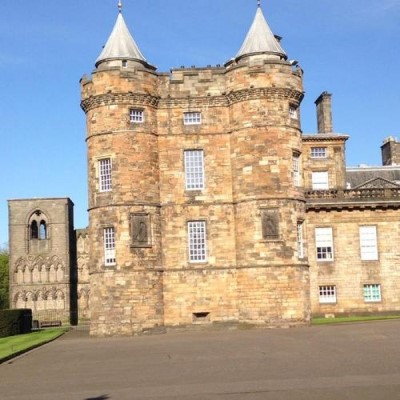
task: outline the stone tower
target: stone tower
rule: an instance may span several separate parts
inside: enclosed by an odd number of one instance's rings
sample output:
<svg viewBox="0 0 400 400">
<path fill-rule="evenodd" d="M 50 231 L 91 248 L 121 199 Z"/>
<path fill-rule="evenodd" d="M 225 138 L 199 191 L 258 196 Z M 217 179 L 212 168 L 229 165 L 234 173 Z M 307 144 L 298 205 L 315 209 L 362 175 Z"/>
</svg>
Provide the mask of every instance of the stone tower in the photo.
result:
<svg viewBox="0 0 400 400">
<path fill-rule="evenodd" d="M 56 320 L 75 323 L 77 315 L 76 282 L 77 278 L 76 264 L 75 241 L 73 226 L 73 202 L 67 198 L 47 198 L 43 199 L 9 200 L 8 204 L 9 208 L 10 277 L 10 303 L 12 308 L 32 308 L 33 318 L 42 321 Z"/>
<path fill-rule="evenodd" d="M 157 75 L 154 67 L 147 63 L 127 28 L 120 9 L 115 26 L 102 52 L 96 62 L 96 68 L 90 80 L 83 78 L 81 82 L 82 90 L 82 107 L 86 113 L 87 127 L 89 197 L 89 235 L 91 287 L 91 333 L 95 335 L 133 334 L 163 325 L 163 315 L 161 258 L 160 211 L 158 153 L 156 111 L 158 101 L 157 90 Z"/>
<path fill-rule="evenodd" d="M 125 24 L 120 8 L 116 24 L 98 60 L 92 77 L 81 79 L 82 107 L 86 114 L 89 180 L 89 252 L 91 295 L 91 333 L 95 335 L 136 334 L 155 329 L 203 324 L 247 322 L 274 326 L 306 324 L 309 320 L 309 281 L 303 227 L 305 208 L 301 162 L 302 151 L 299 106 L 303 97 L 302 70 L 290 62 L 276 37 L 272 33 L 259 6 L 249 32 L 237 56 L 222 67 L 172 69 L 170 73 L 159 73 L 146 61 Z"/>
<path fill-rule="evenodd" d="M 309 317 L 309 281 L 304 240 L 305 203 L 301 165 L 302 148 L 299 105 L 303 97 L 302 70 L 289 61 L 280 44 L 280 38 L 273 35 L 259 5 L 254 21 L 242 46 L 235 59 L 226 64 L 226 91 L 229 104 L 233 198 L 235 223 L 237 274 L 237 298 L 240 321 L 281 325 L 307 321 Z"/>
</svg>

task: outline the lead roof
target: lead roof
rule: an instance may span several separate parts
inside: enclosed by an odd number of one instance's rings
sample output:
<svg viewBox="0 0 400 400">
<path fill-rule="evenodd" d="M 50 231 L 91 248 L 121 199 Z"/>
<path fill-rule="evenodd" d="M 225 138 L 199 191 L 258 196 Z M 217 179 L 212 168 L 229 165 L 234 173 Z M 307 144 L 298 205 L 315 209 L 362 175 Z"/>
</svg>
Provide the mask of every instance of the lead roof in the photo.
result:
<svg viewBox="0 0 400 400">
<path fill-rule="evenodd" d="M 119 12 L 117 20 L 105 46 L 96 61 L 96 68 L 101 63 L 105 61 L 118 59 L 123 60 L 135 60 L 146 63 L 146 60 L 138 47 L 129 30 L 126 24 L 121 12 Z"/>
<path fill-rule="evenodd" d="M 272 32 L 263 14 L 261 7 L 259 6 L 252 24 L 242 45 L 242 46 L 236 56 L 237 59 L 247 55 L 260 53 L 276 55 L 281 57 L 287 60 L 287 55 Z"/>
</svg>

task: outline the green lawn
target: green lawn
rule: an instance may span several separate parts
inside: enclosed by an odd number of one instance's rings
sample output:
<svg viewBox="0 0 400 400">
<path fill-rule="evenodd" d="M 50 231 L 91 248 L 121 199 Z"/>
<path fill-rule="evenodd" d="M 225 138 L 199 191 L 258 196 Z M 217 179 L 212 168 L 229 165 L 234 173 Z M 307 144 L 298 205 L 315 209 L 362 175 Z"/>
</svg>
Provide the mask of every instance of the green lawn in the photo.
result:
<svg viewBox="0 0 400 400">
<path fill-rule="evenodd" d="M 22 352 L 46 343 L 60 336 L 68 330 L 68 328 L 56 328 L 52 329 L 49 329 L 38 331 L 28 334 L 11 336 L 3 338 L 0 338 L 0 362 L 7 359 L 13 355 L 16 355 Z"/>
<path fill-rule="evenodd" d="M 360 316 L 348 317 L 326 318 L 312 318 L 312 325 L 316 325 L 333 324 L 337 323 L 356 322 L 372 321 L 383 320 L 387 320 L 400 319 L 400 315 L 388 315 L 386 316 Z"/>
</svg>

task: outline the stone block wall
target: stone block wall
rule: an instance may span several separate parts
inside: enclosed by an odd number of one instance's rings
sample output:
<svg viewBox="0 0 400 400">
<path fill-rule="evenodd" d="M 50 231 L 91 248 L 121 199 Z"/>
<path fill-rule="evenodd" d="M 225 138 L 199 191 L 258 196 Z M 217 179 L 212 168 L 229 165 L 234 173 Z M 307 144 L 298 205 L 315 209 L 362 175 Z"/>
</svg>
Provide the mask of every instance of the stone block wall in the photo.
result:
<svg viewBox="0 0 400 400">
<path fill-rule="evenodd" d="M 162 273 L 157 271 L 140 271 L 110 270 L 93 273 L 91 277 L 91 324 L 90 331 L 92 335 L 101 336 L 125 335 L 129 336 L 153 331 L 163 327 L 164 323 L 163 284 Z"/>
<path fill-rule="evenodd" d="M 310 321 L 309 284 L 308 265 L 304 264 L 303 266 L 267 266 L 263 268 L 238 269 L 238 281 L 237 285 L 239 318 L 241 322 L 245 322 L 255 324 L 266 324 L 271 327 L 287 327 L 307 325 Z"/>
<path fill-rule="evenodd" d="M 340 189 L 346 189 L 346 172 L 345 149 L 345 143 L 348 138 L 347 135 L 332 134 L 327 136 L 320 134 L 316 135 L 304 135 L 303 138 L 302 164 L 304 177 L 304 186 L 305 190 L 313 190 L 312 185 L 312 172 L 328 172 L 328 177 L 329 189 L 335 190 Z M 311 154 L 312 148 L 326 148 L 326 157 L 317 158 L 313 158 Z"/>
<path fill-rule="evenodd" d="M 88 229 L 78 229 L 76 232 L 77 266 L 77 291 L 78 313 L 78 323 L 84 323 L 90 320 L 90 290 L 89 271 L 90 257 L 89 246 Z"/>
<path fill-rule="evenodd" d="M 299 106 L 303 96 L 301 73 L 286 62 L 256 59 L 255 62 L 231 64 L 225 68 L 184 68 L 172 70 L 170 75 L 158 74 L 141 66 L 126 71 L 103 67 L 94 73 L 91 79 L 82 79 L 82 106 L 87 115 L 88 137 L 91 292 L 91 333 L 95 335 L 130 334 L 153 328 L 208 323 L 242 321 L 268 324 L 309 323 L 309 303 L 306 297 L 308 275 L 306 263 L 297 253 L 297 222 L 305 220 L 303 187 L 294 185 L 293 156 L 302 152 Z M 186 190 L 184 153 L 188 150 L 202 150 L 204 157 L 204 189 Z M 203 262 L 189 262 L 188 225 L 189 221 L 205 221 L 207 257 Z M 132 247 L 132 215 L 141 214 L 151 217 L 151 239 L 146 247 Z M 116 264 L 108 268 L 104 262 L 103 229 L 108 226 L 114 228 L 116 237 Z M 100 193 L 98 186 L 98 160 L 105 157 L 112 159 L 112 190 Z M 274 220 L 280 234 L 271 241 L 263 240 L 263 211 L 272 209 L 275 213 Z M 140 108 L 144 113 L 144 121 L 138 125 L 127 121 L 130 108 Z M 185 112 L 201 112 L 201 124 L 185 125 L 183 117 Z M 278 314 L 273 311 L 275 298 L 273 292 L 286 299 Z M 301 281 L 289 283 L 293 275 Z M 148 308 L 141 302 L 145 297 Z M 251 279 L 261 283 L 253 285 Z M 244 300 L 249 295 L 254 300 Z"/>
<path fill-rule="evenodd" d="M 333 315 L 362 313 L 395 312 L 400 311 L 400 271 L 398 267 L 400 259 L 397 242 L 400 235 L 400 215 L 400 210 L 386 208 L 370 208 L 366 207 L 362 209 L 350 209 L 323 211 L 318 212 L 312 211 L 307 212 L 307 233 L 309 246 L 308 250 L 310 266 L 311 295 L 312 313 L 318 315 L 335 314 Z M 332 261 L 320 261 L 316 260 L 315 233 L 315 227 L 333 227 L 333 249 L 334 253 Z M 375 226 L 377 235 L 378 259 L 369 261 L 361 260 L 360 239 L 359 228 L 362 226 Z M 329 304 L 321 304 L 319 300 L 319 286 L 332 286 L 336 286 L 337 300 Z M 381 293 L 381 300 L 372 302 L 364 300 L 363 285 L 380 285 Z"/>
<path fill-rule="evenodd" d="M 13 308 L 31 308 L 33 313 L 33 319 L 46 320 L 60 320 L 64 322 L 70 322 L 71 312 L 76 311 L 76 262 L 75 243 L 73 227 L 73 202 L 67 198 L 46 198 L 42 199 L 9 200 L 10 262 L 10 303 Z"/>
<path fill-rule="evenodd" d="M 218 269 L 211 266 L 207 268 L 179 269 L 173 269 L 165 271 L 164 276 L 164 295 L 165 327 L 188 326 L 195 324 L 202 324 L 236 322 L 240 321 L 237 305 L 237 271 L 233 268 L 222 268 Z"/>
</svg>

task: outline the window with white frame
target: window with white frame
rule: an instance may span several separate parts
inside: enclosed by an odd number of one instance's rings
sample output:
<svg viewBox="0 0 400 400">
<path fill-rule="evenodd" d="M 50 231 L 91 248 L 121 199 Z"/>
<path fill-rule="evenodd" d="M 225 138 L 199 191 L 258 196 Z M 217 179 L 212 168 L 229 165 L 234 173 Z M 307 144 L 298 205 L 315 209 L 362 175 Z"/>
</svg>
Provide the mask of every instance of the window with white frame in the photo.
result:
<svg viewBox="0 0 400 400">
<path fill-rule="evenodd" d="M 363 288 L 364 296 L 364 301 L 367 302 L 380 302 L 381 300 L 381 285 L 379 284 L 365 284 Z"/>
<path fill-rule="evenodd" d="M 100 192 L 104 192 L 111 191 L 112 189 L 112 168 L 111 159 L 109 158 L 105 158 L 98 161 L 99 179 L 99 190 Z"/>
<path fill-rule="evenodd" d="M 317 172 L 312 172 L 312 189 L 315 190 L 328 190 L 329 188 L 328 173 L 327 171 L 321 171 Z"/>
<path fill-rule="evenodd" d="M 324 227 L 322 228 L 315 228 L 316 253 L 317 261 L 333 261 L 333 242 L 332 227 Z"/>
<path fill-rule="evenodd" d="M 377 234 L 376 226 L 359 226 L 360 246 L 360 252 L 361 260 L 378 260 Z"/>
<path fill-rule="evenodd" d="M 311 150 L 311 158 L 326 158 L 327 156 L 327 148 L 325 147 L 312 147 Z"/>
<path fill-rule="evenodd" d="M 189 262 L 193 263 L 200 262 L 207 262 L 206 234 L 206 221 L 188 221 L 188 244 L 189 258 Z"/>
<path fill-rule="evenodd" d="M 293 169 L 293 182 L 296 187 L 300 187 L 301 186 L 301 182 L 300 163 L 300 154 L 296 153 L 293 153 L 292 159 Z"/>
<path fill-rule="evenodd" d="M 104 228 L 104 258 L 105 264 L 106 266 L 110 266 L 115 265 L 116 261 L 115 248 L 115 231 L 113 227 L 106 227 L 108 228 Z"/>
<path fill-rule="evenodd" d="M 144 111 L 140 109 L 130 109 L 129 116 L 131 124 L 132 123 L 143 123 L 144 121 Z"/>
<path fill-rule="evenodd" d="M 292 105 L 290 105 L 289 108 L 289 114 L 290 118 L 295 119 L 297 120 L 298 118 L 298 108 L 296 106 Z"/>
<path fill-rule="evenodd" d="M 332 285 L 327 285 L 329 286 L 319 286 L 319 303 L 323 304 L 332 303 L 336 303 L 337 299 L 336 292 L 336 286 Z"/>
<path fill-rule="evenodd" d="M 297 224 L 297 242 L 298 258 L 301 259 L 305 257 L 304 246 L 304 236 L 303 221 L 298 221 Z"/>
<path fill-rule="evenodd" d="M 183 119 L 184 125 L 197 125 L 202 123 L 202 116 L 200 112 L 185 112 L 183 116 Z"/>
<path fill-rule="evenodd" d="M 185 174 L 186 190 L 200 190 L 204 189 L 204 154 L 203 150 L 186 150 L 184 152 Z"/>
</svg>

